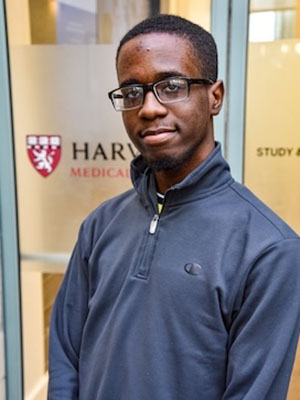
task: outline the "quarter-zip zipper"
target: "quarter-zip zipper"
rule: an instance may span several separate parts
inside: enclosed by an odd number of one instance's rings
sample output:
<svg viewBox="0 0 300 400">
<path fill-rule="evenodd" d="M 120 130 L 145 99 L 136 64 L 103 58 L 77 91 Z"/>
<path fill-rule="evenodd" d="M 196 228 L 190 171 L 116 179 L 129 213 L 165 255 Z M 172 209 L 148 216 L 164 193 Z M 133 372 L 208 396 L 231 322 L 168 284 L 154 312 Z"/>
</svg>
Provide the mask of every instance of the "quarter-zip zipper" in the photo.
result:
<svg viewBox="0 0 300 400">
<path fill-rule="evenodd" d="M 155 214 L 152 219 L 150 223 L 149 232 L 152 235 L 154 235 L 156 231 L 158 224 L 159 219 L 159 215 L 157 214 Z"/>
<path fill-rule="evenodd" d="M 150 270 L 152 260 L 153 256 L 153 252 L 155 247 L 155 243 L 157 239 L 156 235 L 159 219 L 159 215 L 155 213 L 151 220 L 146 239 L 146 243 L 143 252 L 143 254 L 136 267 L 134 275 L 140 279 L 147 280 Z"/>
</svg>

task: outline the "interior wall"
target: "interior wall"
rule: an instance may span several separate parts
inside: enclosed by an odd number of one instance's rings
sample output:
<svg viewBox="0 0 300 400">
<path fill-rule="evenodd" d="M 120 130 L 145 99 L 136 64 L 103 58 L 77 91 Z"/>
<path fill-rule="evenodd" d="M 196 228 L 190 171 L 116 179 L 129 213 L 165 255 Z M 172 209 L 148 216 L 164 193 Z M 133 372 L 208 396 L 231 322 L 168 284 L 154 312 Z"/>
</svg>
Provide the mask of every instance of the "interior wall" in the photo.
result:
<svg viewBox="0 0 300 400">
<path fill-rule="evenodd" d="M 300 41 L 296 39 L 263 43 L 249 43 L 247 98 L 246 120 L 245 165 L 245 183 L 258 194 L 261 198 L 300 234 L 300 187 L 297 183 L 300 178 L 300 156 L 299 127 L 300 121 L 298 95 L 300 88 Z"/>
<path fill-rule="evenodd" d="M 300 38 L 300 0 L 296 0 L 296 37 L 299 38 Z"/>
<path fill-rule="evenodd" d="M 283 10 L 292 9 L 296 7 L 296 2 L 299 0 L 251 0 L 250 4 L 250 8 L 251 12 L 258 11 L 263 11 L 272 10 L 270 11 L 279 10 Z"/>
<path fill-rule="evenodd" d="M 34 44 L 44 43 L 45 44 L 56 44 L 56 15 L 57 5 L 56 0 L 29 0 L 29 13 L 30 21 L 31 43 Z"/>
<path fill-rule="evenodd" d="M 245 152 L 245 184 L 262 200 L 291 226 L 300 235 L 300 185 L 300 146 L 299 131 L 300 119 L 298 95 L 300 88 L 300 40 L 295 39 L 261 43 L 249 43 L 246 121 Z M 300 349 L 299 349 L 288 396 L 288 400 L 299 400 L 300 386 Z"/>
<path fill-rule="evenodd" d="M 28 0 L 10 0 L 6 2 L 6 7 L 7 19 L 9 22 L 7 25 L 9 42 L 10 46 L 13 45 L 26 45 L 31 43 L 30 21 L 29 12 L 29 5 Z"/>
<path fill-rule="evenodd" d="M 43 305 L 42 276 L 41 272 L 35 272 L 27 271 L 21 273 L 22 307 L 23 322 L 22 326 L 23 332 L 23 368 L 24 366 L 25 399 L 28 400 L 35 391 L 37 386 L 45 373 L 45 362 L 44 331 Z M 40 398 L 35 396 L 33 400 L 37 400 Z"/>
<path fill-rule="evenodd" d="M 178 15 L 182 17 L 186 18 L 208 30 L 210 30 L 211 0 L 188 0 L 190 1 L 182 0 L 161 0 L 161 13 L 168 13 Z"/>
<path fill-rule="evenodd" d="M 97 4 L 98 8 L 99 32 L 99 43 L 105 44 L 118 43 L 125 33 L 136 24 L 150 15 L 150 5 L 148 0 L 126 0 L 126 7 L 124 7 L 124 2 L 120 1 L 102 0 L 98 0 Z"/>
</svg>

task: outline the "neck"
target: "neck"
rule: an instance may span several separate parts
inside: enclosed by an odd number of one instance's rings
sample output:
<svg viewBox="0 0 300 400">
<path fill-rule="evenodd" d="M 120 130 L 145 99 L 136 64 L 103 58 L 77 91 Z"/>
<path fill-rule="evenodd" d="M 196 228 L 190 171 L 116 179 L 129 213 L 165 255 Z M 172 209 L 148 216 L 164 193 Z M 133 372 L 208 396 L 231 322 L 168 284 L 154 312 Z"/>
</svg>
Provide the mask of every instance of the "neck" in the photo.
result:
<svg viewBox="0 0 300 400">
<path fill-rule="evenodd" d="M 210 153 L 214 150 L 215 146 L 214 141 L 206 146 L 206 147 L 201 149 L 201 153 L 197 153 L 197 157 L 192 160 L 191 159 L 185 164 L 176 170 L 165 170 L 155 171 L 154 173 L 156 181 L 157 188 L 159 192 L 163 194 L 171 187 L 180 182 L 204 161 Z"/>
</svg>

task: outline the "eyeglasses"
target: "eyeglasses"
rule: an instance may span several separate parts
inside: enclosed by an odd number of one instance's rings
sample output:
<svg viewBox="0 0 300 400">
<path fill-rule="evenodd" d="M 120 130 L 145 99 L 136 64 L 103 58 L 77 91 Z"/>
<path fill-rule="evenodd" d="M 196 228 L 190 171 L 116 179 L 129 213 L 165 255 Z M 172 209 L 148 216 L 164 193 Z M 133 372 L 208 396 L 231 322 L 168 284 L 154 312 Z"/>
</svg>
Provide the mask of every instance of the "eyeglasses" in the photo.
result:
<svg viewBox="0 0 300 400">
<path fill-rule="evenodd" d="M 124 111 L 136 109 L 140 107 L 144 104 L 145 97 L 148 92 L 152 91 L 159 102 L 163 104 L 168 103 L 173 103 L 182 101 L 188 98 L 190 93 L 190 84 L 196 84 L 211 85 L 215 81 L 208 79 L 195 79 L 183 77 L 171 77 L 166 79 L 161 80 L 148 84 L 134 84 L 118 88 L 108 93 L 108 95 L 116 111 Z"/>
</svg>

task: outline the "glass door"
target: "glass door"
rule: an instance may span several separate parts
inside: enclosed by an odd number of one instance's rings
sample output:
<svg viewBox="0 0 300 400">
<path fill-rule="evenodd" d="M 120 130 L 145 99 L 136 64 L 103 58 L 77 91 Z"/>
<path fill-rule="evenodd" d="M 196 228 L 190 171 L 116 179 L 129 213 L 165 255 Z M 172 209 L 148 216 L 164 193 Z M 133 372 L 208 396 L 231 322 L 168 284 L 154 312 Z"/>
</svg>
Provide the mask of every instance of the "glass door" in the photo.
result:
<svg viewBox="0 0 300 400">
<path fill-rule="evenodd" d="M 247 97 L 245 143 L 245 184 L 286 221 L 300 234 L 300 189 L 298 184 L 300 177 L 300 148 L 299 131 L 300 119 L 298 93 L 300 89 L 300 2 L 296 0 L 250 0 L 250 7 Z M 298 400 L 300 391 L 300 355 L 298 351 L 288 397 L 289 400 Z"/>
<path fill-rule="evenodd" d="M 122 124 L 120 115 L 116 116 L 108 100 L 107 92 L 118 85 L 114 69 L 116 48 L 121 37 L 132 26 L 149 15 L 159 12 L 174 13 L 191 19 L 208 29 L 210 24 L 210 0 L 196 1 L 168 1 L 132 0 L 127 2 L 103 0 L 8 0 L 6 4 L 9 44 L 16 158 L 21 265 L 22 321 L 24 383 L 25 399 L 35 400 L 46 399 L 47 383 L 47 364 L 49 321 L 53 302 L 67 265 L 70 254 L 75 243 L 79 226 L 85 216 L 105 200 L 131 187 L 128 166 L 136 151 L 128 139 Z"/>
</svg>

